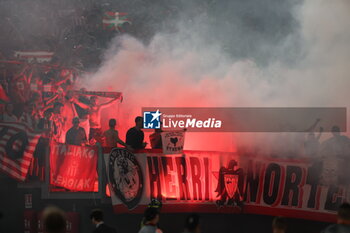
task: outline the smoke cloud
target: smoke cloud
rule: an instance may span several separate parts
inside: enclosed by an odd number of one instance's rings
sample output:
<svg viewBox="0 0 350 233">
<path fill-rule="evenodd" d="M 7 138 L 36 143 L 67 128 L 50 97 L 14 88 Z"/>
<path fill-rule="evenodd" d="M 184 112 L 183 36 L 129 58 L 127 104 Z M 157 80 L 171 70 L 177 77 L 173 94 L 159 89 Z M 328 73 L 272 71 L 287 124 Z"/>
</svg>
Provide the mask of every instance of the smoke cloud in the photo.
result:
<svg viewBox="0 0 350 233">
<path fill-rule="evenodd" d="M 127 129 L 133 125 L 134 117 L 141 114 L 141 107 L 157 106 L 162 107 L 332 107 L 349 106 L 349 90 L 350 32 L 349 28 L 350 16 L 350 2 L 346 0 L 338 0 L 333 1 L 321 0 L 317 1 L 284 1 L 280 3 L 255 1 L 206 1 L 202 4 L 195 1 L 177 1 L 177 13 L 164 19 L 147 42 L 130 35 L 116 36 L 104 54 L 103 62 L 97 72 L 87 78 L 82 85 L 90 89 L 122 91 L 124 95 L 124 102 L 120 104 L 117 111 L 106 111 L 105 116 L 118 118 L 120 134 L 124 136 Z M 237 142 L 243 142 L 248 134 L 208 133 L 188 133 L 185 149 L 236 150 Z M 139 10 L 138 15 L 152 15 L 158 13 L 146 8 L 144 12 Z"/>
</svg>

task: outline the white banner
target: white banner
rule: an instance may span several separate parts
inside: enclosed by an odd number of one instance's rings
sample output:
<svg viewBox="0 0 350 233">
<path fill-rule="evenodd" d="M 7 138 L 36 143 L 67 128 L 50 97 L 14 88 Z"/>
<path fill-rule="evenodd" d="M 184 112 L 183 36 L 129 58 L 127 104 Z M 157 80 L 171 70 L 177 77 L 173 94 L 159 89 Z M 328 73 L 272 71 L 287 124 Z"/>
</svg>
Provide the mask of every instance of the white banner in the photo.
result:
<svg viewBox="0 0 350 233">
<path fill-rule="evenodd" d="M 185 132 L 183 131 L 174 131 L 172 132 L 163 132 L 161 133 L 162 139 L 162 143 L 163 153 L 166 154 L 182 154 L 183 152 L 184 143 L 185 137 Z"/>
<path fill-rule="evenodd" d="M 224 152 L 196 151 L 183 151 L 183 154 L 171 155 L 161 153 L 157 150 L 145 150 L 135 155 L 122 148 L 114 148 L 110 155 L 104 154 L 107 170 L 107 175 L 110 187 L 113 208 L 116 213 L 142 213 L 152 200 L 156 199 L 162 203 L 162 212 L 172 213 L 176 212 L 235 213 L 266 214 L 275 216 L 280 215 L 293 218 L 300 218 L 319 221 L 336 221 L 337 208 L 346 200 L 347 185 L 335 183 L 327 185 L 321 184 L 322 164 L 308 159 L 284 159 L 264 157 L 259 155 L 248 155 L 240 156 L 236 153 Z"/>
</svg>

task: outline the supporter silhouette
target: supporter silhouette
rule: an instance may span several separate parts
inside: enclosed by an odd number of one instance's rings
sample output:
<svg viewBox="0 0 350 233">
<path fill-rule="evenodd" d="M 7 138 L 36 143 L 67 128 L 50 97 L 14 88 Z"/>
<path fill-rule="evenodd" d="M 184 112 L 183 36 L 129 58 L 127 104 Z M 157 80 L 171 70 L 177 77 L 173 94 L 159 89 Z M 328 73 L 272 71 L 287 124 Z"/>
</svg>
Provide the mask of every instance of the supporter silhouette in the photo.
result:
<svg viewBox="0 0 350 233">
<path fill-rule="evenodd" d="M 33 104 L 29 103 L 31 102 L 27 102 L 24 106 L 23 112 L 19 120 L 21 123 L 25 124 L 33 129 L 35 129 L 37 125 L 37 123 L 39 119 L 35 117 L 34 116 L 33 114 L 34 108 Z"/>
<path fill-rule="evenodd" d="M 81 146 L 85 145 L 87 141 L 87 139 L 85 131 L 82 127 L 79 126 L 79 119 L 80 118 L 76 117 L 72 119 L 73 127 L 68 130 L 66 134 L 66 144 Z"/>
<path fill-rule="evenodd" d="M 65 124 L 63 128 L 63 132 L 67 132 L 71 127 L 71 123 L 73 119 L 73 118 L 78 116 L 74 105 L 75 99 L 73 91 L 67 91 L 67 92 L 62 102 L 63 105 L 61 113 L 65 118 Z"/>
<path fill-rule="evenodd" d="M 103 220 L 104 218 L 102 210 L 99 209 L 95 209 L 91 212 L 90 217 L 90 218 L 92 222 L 96 227 L 93 232 L 94 233 L 116 233 L 117 231 L 113 228 L 105 224 Z"/>
<path fill-rule="evenodd" d="M 320 151 L 323 163 L 323 168 L 322 172 L 321 183 L 325 185 L 336 184 L 346 185 L 349 186 L 350 184 L 348 177 L 350 176 L 350 169 L 348 169 L 348 165 L 350 162 L 350 140 L 346 135 L 341 135 L 339 126 L 332 126 L 332 135 L 334 136 L 328 139 L 321 144 L 321 151 Z M 349 200 L 350 197 L 350 187 L 348 187 L 347 194 Z"/>
<path fill-rule="evenodd" d="M 200 224 L 199 219 L 200 221 L 199 215 L 195 214 L 192 214 L 188 216 L 185 221 L 185 229 L 184 233 L 199 233 L 201 232 L 200 228 Z"/>
<path fill-rule="evenodd" d="M 43 130 L 45 132 L 42 137 L 49 138 L 53 132 L 53 125 L 52 120 L 53 110 L 54 109 L 50 108 L 44 111 L 44 117 L 39 120 L 38 124 L 38 128 L 39 130 Z"/>
<path fill-rule="evenodd" d="M 17 122 L 18 120 L 16 116 L 15 116 L 13 112 L 14 108 L 13 104 L 11 103 L 7 103 L 5 106 L 5 112 L 3 113 L 2 120 L 4 122 Z"/>
<path fill-rule="evenodd" d="M 63 104 L 59 102 L 55 102 L 54 104 L 53 111 L 52 120 L 54 125 L 53 136 L 53 140 L 60 143 L 64 143 L 64 141 L 62 139 L 63 132 L 63 128 L 65 124 L 65 120 L 63 116 L 61 114 L 61 110 L 63 106 Z"/>
<path fill-rule="evenodd" d="M 74 101 L 74 105 L 77 113 L 80 119 L 80 125 L 85 131 L 87 135 L 87 138 L 89 138 L 90 125 L 89 120 L 89 111 L 86 109 L 79 106 L 78 102 L 80 102 L 86 105 L 88 105 L 90 102 L 89 98 L 88 98 L 84 95 L 79 95 L 77 101 Z M 80 91 L 83 92 L 87 90 L 85 88 L 81 88 Z"/>
<path fill-rule="evenodd" d="M 56 207 L 47 207 L 43 212 L 43 220 L 44 232 L 47 233 L 62 233 L 66 232 L 66 217 L 64 212 L 60 209 Z"/>
<path fill-rule="evenodd" d="M 323 142 L 321 146 L 321 152 L 323 156 L 334 156 L 340 158 L 344 158 L 349 156 L 350 150 L 350 140 L 347 136 L 343 135 L 341 135 L 340 128 L 337 126 L 333 126 L 331 130 L 333 137 L 330 138 Z"/>
<path fill-rule="evenodd" d="M 339 207 L 337 215 L 337 223 L 329 226 L 320 233 L 350 233 L 350 204 L 348 203 L 344 203 Z"/>
<path fill-rule="evenodd" d="M 118 143 L 124 146 L 129 149 L 131 148 L 124 142 L 119 138 L 119 134 L 117 130 L 115 130 L 116 124 L 116 119 L 110 119 L 109 122 L 109 129 L 104 132 L 103 135 L 105 139 L 105 146 L 108 147 L 117 147 L 118 145 Z"/>
<path fill-rule="evenodd" d="M 149 137 L 152 150 L 153 149 L 162 149 L 162 140 L 161 133 L 163 132 L 161 128 L 160 129 L 156 129 L 155 128 L 154 133 L 152 133 Z"/>
<path fill-rule="evenodd" d="M 126 144 L 130 145 L 133 149 L 137 150 L 138 149 L 144 149 L 148 143 L 144 142 L 144 133 L 141 129 L 143 128 L 143 118 L 139 116 L 138 115 L 135 119 L 135 126 L 131 128 L 127 131 L 126 138 Z"/>
<path fill-rule="evenodd" d="M 285 233 L 287 229 L 287 223 L 285 218 L 283 217 L 276 217 L 273 219 L 272 226 L 272 232 L 275 233 Z"/>
<path fill-rule="evenodd" d="M 139 233 L 162 233 L 162 232 L 158 227 L 157 225 L 159 221 L 160 216 L 158 208 L 150 207 L 149 207 L 145 210 L 144 215 L 144 224 L 140 230 L 139 229 Z"/>
<path fill-rule="evenodd" d="M 98 104 L 97 101 L 98 97 L 96 96 L 91 96 L 90 98 L 90 102 L 88 105 L 83 103 L 79 101 L 75 101 L 75 103 L 79 105 L 82 109 L 88 110 L 89 114 L 89 123 L 90 125 L 89 140 L 93 139 L 101 143 L 102 136 L 101 121 L 101 111 L 102 109 L 110 106 L 118 100 L 120 98 L 114 98 L 109 101 L 105 102 L 106 103 Z"/>
</svg>

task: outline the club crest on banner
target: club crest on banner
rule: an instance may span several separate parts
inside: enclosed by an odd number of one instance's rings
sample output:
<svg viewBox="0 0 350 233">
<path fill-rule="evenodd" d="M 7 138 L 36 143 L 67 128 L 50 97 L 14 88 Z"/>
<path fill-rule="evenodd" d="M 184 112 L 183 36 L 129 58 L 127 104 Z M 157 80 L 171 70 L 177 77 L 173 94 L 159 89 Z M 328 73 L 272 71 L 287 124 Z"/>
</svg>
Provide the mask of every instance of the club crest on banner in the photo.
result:
<svg viewBox="0 0 350 233">
<path fill-rule="evenodd" d="M 114 148 L 111 152 L 109 157 L 108 166 L 108 173 L 111 189 L 114 193 L 122 202 L 125 205 L 130 209 L 135 208 L 139 203 L 142 195 L 143 189 L 143 177 L 140 165 L 133 154 L 126 149 L 118 148 Z"/>
<path fill-rule="evenodd" d="M 221 167 L 219 173 L 218 183 L 217 187 L 215 191 L 219 194 L 216 195 L 220 198 L 217 202 L 217 205 L 220 206 L 227 204 L 228 205 L 233 205 L 242 206 L 243 202 L 242 203 L 243 197 L 240 190 L 239 183 L 243 180 L 239 178 L 243 174 L 243 170 L 241 168 L 237 169 L 234 167 L 238 165 L 235 160 L 231 160 L 228 165 L 227 167 Z"/>
<path fill-rule="evenodd" d="M 224 174 L 224 178 L 225 186 L 227 194 L 230 198 L 233 198 L 235 193 L 236 193 L 237 189 L 238 182 L 238 178 L 239 178 L 237 174 Z"/>
</svg>

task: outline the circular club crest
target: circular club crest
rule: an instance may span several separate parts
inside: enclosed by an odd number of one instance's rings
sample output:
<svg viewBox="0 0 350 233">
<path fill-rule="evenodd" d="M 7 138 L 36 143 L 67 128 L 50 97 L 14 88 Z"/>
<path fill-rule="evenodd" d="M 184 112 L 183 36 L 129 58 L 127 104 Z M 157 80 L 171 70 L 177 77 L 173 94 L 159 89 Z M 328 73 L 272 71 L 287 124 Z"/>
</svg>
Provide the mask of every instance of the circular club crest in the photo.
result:
<svg viewBox="0 0 350 233">
<path fill-rule="evenodd" d="M 129 209 L 133 209 L 138 205 L 141 198 L 142 193 L 143 189 L 143 178 L 141 168 L 138 162 L 135 157 L 132 153 L 125 149 L 119 148 L 115 148 L 110 152 L 109 163 L 109 171 L 108 173 L 110 182 L 113 190 L 116 195 Z"/>
</svg>

